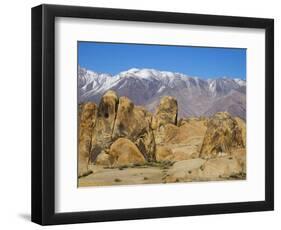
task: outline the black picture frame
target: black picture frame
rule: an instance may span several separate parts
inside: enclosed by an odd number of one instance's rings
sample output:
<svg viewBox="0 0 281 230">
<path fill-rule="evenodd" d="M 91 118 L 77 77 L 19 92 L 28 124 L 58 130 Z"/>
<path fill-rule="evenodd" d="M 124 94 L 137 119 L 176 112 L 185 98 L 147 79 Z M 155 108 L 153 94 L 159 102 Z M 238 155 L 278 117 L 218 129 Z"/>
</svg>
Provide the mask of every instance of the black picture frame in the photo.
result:
<svg viewBox="0 0 281 230">
<path fill-rule="evenodd" d="M 41 5 L 32 8 L 32 206 L 31 210 L 33 222 L 43 225 L 64 224 L 107 221 L 138 219 L 202 215 L 273 210 L 274 206 L 274 19 L 239 17 L 193 14 L 131 10 L 119 9 L 84 7 L 55 5 Z M 266 125 L 265 130 L 266 134 L 265 163 L 265 201 L 258 201 L 180 206 L 112 210 L 63 213 L 55 213 L 55 48 L 54 44 L 55 30 L 55 17 L 62 17 L 117 20 L 163 23 L 184 24 L 202 25 L 265 29 L 265 66 L 266 118 Z"/>
</svg>

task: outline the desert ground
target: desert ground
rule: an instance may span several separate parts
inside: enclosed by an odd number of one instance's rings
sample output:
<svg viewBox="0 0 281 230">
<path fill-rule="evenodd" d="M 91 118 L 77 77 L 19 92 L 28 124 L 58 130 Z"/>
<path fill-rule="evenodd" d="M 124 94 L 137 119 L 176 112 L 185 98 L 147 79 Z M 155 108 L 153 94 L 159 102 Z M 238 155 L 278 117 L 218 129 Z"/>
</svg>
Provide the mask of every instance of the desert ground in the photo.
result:
<svg viewBox="0 0 281 230">
<path fill-rule="evenodd" d="M 200 174 L 198 171 L 204 171 L 202 167 L 207 162 L 199 158 L 190 160 L 185 160 L 173 163 L 164 163 L 129 166 L 117 167 L 113 168 L 95 165 L 90 165 L 89 169 L 93 172 L 87 176 L 78 178 L 78 187 L 95 186 L 121 185 L 144 184 L 174 183 L 181 182 L 209 181 L 230 180 L 239 180 L 247 178 L 245 172 L 241 171 L 239 166 L 233 159 L 224 157 L 220 160 L 228 164 L 225 167 L 217 166 L 215 161 L 208 165 L 208 171 Z M 229 172 L 227 168 L 233 164 L 234 170 Z"/>
</svg>

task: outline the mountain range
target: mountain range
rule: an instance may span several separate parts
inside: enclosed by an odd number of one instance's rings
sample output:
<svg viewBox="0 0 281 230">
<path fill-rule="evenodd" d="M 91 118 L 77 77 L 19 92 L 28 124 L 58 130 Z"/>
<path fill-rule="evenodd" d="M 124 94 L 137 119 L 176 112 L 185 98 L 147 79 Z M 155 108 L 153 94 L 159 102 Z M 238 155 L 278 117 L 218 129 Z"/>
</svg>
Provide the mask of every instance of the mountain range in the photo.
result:
<svg viewBox="0 0 281 230">
<path fill-rule="evenodd" d="M 164 96 L 172 96 L 176 98 L 178 102 L 179 113 L 179 117 L 198 116 L 211 116 L 217 112 L 229 112 L 232 116 L 236 116 L 246 120 L 246 81 L 238 78 L 231 78 L 225 77 L 214 79 L 205 79 L 198 77 L 193 77 L 180 73 L 156 70 L 154 69 L 141 69 L 133 68 L 113 76 L 105 73 L 98 73 L 78 66 L 78 103 L 92 101 L 98 104 L 103 94 L 109 90 L 114 90 L 121 96 L 125 96 L 131 99 L 137 105 L 145 106 L 149 111 L 153 112 L 159 103 L 160 99 Z"/>
</svg>

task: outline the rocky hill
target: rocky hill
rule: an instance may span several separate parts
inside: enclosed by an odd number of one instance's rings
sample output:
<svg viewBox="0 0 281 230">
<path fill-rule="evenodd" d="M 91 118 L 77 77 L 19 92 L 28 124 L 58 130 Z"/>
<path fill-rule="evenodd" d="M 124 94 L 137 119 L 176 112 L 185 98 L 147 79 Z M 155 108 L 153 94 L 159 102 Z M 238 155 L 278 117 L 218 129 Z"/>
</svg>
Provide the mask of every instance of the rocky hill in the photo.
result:
<svg viewBox="0 0 281 230">
<path fill-rule="evenodd" d="M 89 101 L 98 104 L 103 94 L 109 90 L 114 90 L 120 96 L 125 96 L 131 99 L 137 105 L 145 107 L 149 112 L 154 112 L 161 99 L 165 96 L 171 96 L 177 99 L 178 107 L 178 114 L 179 118 L 189 116 L 211 116 L 220 111 L 227 111 L 233 116 L 242 118 L 244 121 L 246 118 L 246 81 L 239 79 L 235 79 L 224 77 L 216 79 L 210 79 L 208 80 L 197 77 L 191 77 L 183 74 L 164 71 L 160 71 L 153 69 L 137 69 L 135 68 L 124 71 L 114 76 L 107 74 L 101 74 L 79 67 L 78 70 L 78 99 L 79 103 L 87 102 Z"/>
<path fill-rule="evenodd" d="M 159 174 L 158 183 L 201 180 L 214 180 L 236 176 L 245 175 L 246 165 L 245 148 L 246 142 L 245 138 L 246 128 L 245 123 L 241 118 L 232 117 L 228 112 L 220 112 L 211 117 L 194 117 L 178 118 L 178 102 L 174 97 L 166 96 L 161 99 L 154 114 L 140 106 L 136 106 L 128 97 L 123 96 L 119 97 L 115 91 L 109 90 L 102 96 L 98 105 L 93 102 L 84 102 L 79 105 L 79 146 L 78 175 L 82 184 L 85 178 L 92 178 L 90 185 L 95 184 L 95 176 L 100 175 L 94 171 L 98 169 L 107 175 L 118 168 L 129 168 L 127 177 L 132 167 L 141 166 L 139 173 L 143 173 L 143 167 L 149 165 Z M 109 184 L 115 184 L 111 177 L 107 177 Z M 103 181 L 106 177 L 100 177 L 101 184 L 108 185 Z M 145 183 L 153 183 L 149 179 Z M 155 176 L 153 182 L 157 181 Z"/>
</svg>

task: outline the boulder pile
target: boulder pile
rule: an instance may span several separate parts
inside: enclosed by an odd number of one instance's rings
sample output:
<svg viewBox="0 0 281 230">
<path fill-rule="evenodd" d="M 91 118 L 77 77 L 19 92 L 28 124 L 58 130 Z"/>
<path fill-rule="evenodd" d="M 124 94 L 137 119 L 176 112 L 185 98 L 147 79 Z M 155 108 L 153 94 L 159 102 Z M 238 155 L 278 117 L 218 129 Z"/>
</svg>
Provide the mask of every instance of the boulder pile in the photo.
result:
<svg viewBox="0 0 281 230">
<path fill-rule="evenodd" d="M 154 115 L 141 106 L 137 106 L 128 98 L 123 96 L 119 97 L 114 91 L 109 90 L 102 97 L 98 105 L 92 102 L 85 102 L 79 106 L 79 154 L 78 173 L 79 177 L 87 175 L 92 172 L 89 169 L 89 164 L 99 165 L 107 167 L 119 167 L 131 165 L 140 165 L 150 162 L 178 162 L 182 161 L 181 167 L 189 166 L 181 172 L 176 169 L 171 169 L 171 175 L 168 179 L 172 181 L 180 174 L 191 176 L 189 172 L 200 165 L 201 169 L 196 169 L 196 175 L 199 176 L 205 174 L 210 171 L 213 166 L 217 164 L 217 168 L 216 172 L 212 172 L 212 177 L 217 176 L 216 173 L 225 175 L 228 173 L 227 169 L 232 167 L 235 172 L 238 170 L 237 162 L 245 165 L 244 152 L 238 149 L 245 149 L 246 141 L 246 131 L 245 122 L 241 119 L 231 117 L 227 112 L 220 112 L 209 118 L 204 117 L 194 118 L 183 118 L 178 121 L 178 107 L 177 100 L 170 96 L 166 96 L 161 99 Z M 225 157 L 226 155 L 235 157 L 235 159 L 225 158 L 216 160 L 217 157 Z M 233 166 L 228 167 L 229 163 Z M 226 166 L 221 166 L 225 163 Z"/>
</svg>

